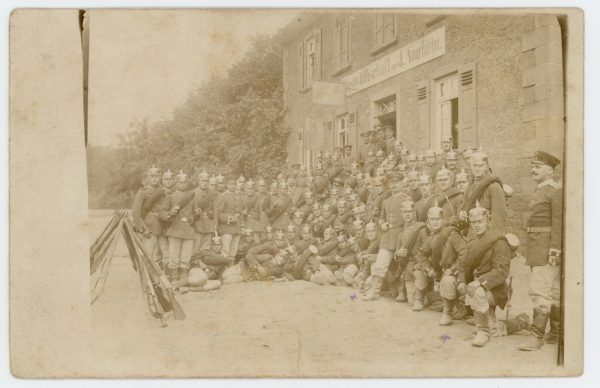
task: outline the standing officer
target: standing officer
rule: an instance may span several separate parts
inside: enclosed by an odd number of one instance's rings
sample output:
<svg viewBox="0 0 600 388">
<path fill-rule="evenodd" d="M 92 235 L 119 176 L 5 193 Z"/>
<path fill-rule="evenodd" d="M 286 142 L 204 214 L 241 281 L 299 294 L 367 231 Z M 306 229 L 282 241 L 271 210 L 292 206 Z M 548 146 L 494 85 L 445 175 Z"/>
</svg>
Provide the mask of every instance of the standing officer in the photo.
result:
<svg viewBox="0 0 600 388">
<path fill-rule="evenodd" d="M 157 261 L 160 255 L 158 239 L 162 231 L 162 227 L 158 217 L 158 212 L 161 202 L 164 197 L 164 188 L 160 186 L 160 170 L 154 166 L 146 172 L 147 180 L 147 185 L 139 189 L 134 199 L 132 207 L 132 214 L 134 225 L 137 231 L 141 232 L 144 237 L 143 242 L 143 247 L 145 252 L 151 260 Z"/>
<path fill-rule="evenodd" d="M 239 195 L 235 194 L 236 181 L 232 176 L 228 181 L 226 191 L 216 198 L 215 208 L 218 219 L 218 232 L 222 237 L 223 249 L 228 256 L 235 257 L 237 253 L 238 246 L 240 238 L 242 217 L 242 212 L 243 208 L 241 199 Z"/>
<path fill-rule="evenodd" d="M 541 151 L 536 151 L 531 170 L 532 178 L 537 184 L 536 192 L 529 204 L 530 216 L 528 220 L 527 235 L 527 263 L 531 268 L 530 288 L 529 294 L 534 306 L 531 330 L 535 336 L 518 348 L 527 351 L 540 349 L 544 343 L 544 336 L 549 317 L 550 323 L 550 331 L 546 337 L 546 343 L 554 344 L 558 342 L 560 329 L 560 279 L 562 248 L 562 190 L 553 179 L 556 166 L 560 163 L 559 159 L 548 153 Z"/>
<path fill-rule="evenodd" d="M 164 196 L 161 201 L 159 209 L 162 207 L 162 203 L 168 195 L 175 191 L 174 178 L 174 173 L 169 169 L 163 173 L 161 182 L 164 189 Z M 164 233 L 166 228 L 161 228 L 161 233 L 158 239 L 158 244 L 162 258 L 161 268 L 166 269 L 168 265 L 168 238 Z"/>
<path fill-rule="evenodd" d="M 195 199 L 194 197 L 195 207 L 194 227 L 197 233 L 197 237 L 194 246 L 193 252 L 196 253 L 201 249 L 206 249 L 210 247 L 212 234 L 216 227 L 216 220 L 214 216 L 215 194 L 209 187 L 209 183 L 210 179 L 209 174 L 205 171 L 203 171 L 198 174 L 198 186 L 194 191 Z"/>
<path fill-rule="evenodd" d="M 195 210 L 194 193 L 190 188 L 188 175 L 181 171 L 176 177 L 176 190 L 167 196 L 163 202 L 159 215 L 160 219 L 168 225 L 166 228 L 165 233 L 168 239 L 169 251 L 169 262 L 167 270 L 167 275 L 170 280 L 186 279 L 190 268 L 190 261 L 196 236 L 195 228 L 192 226 Z"/>
</svg>

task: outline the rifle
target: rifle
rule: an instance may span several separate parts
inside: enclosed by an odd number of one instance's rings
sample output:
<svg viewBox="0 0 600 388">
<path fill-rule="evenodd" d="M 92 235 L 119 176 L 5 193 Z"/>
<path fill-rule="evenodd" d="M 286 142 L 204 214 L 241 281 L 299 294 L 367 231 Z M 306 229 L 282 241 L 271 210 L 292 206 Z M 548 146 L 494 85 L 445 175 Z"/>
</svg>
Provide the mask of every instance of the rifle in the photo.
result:
<svg viewBox="0 0 600 388">
<path fill-rule="evenodd" d="M 509 316 L 510 307 L 511 307 L 510 303 L 512 296 L 512 276 L 509 276 L 508 293 L 508 299 L 506 305 L 506 314 L 505 321 L 507 321 Z"/>
<path fill-rule="evenodd" d="M 172 286 L 164 273 L 157 264 L 147 257 L 142 248 L 142 244 L 138 235 L 131 232 L 132 226 L 127 222 L 124 224 L 129 228 L 134 243 L 138 249 L 136 256 L 141 260 L 140 264 L 147 271 L 154 290 L 158 290 L 157 296 L 159 301 L 163 307 L 165 311 L 173 311 L 174 318 L 178 320 L 184 320 L 186 317 L 184 312 L 177 300 L 175 298 Z"/>
</svg>

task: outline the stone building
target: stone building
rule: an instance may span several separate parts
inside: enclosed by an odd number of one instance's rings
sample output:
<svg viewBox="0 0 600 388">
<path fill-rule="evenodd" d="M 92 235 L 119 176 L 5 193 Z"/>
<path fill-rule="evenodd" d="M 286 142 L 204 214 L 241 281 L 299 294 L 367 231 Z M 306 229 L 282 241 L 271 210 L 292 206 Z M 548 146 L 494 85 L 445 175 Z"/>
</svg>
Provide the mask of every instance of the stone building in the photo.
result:
<svg viewBox="0 0 600 388">
<path fill-rule="evenodd" d="M 377 122 L 392 125 L 406 147 L 418 150 L 439 149 L 442 135 L 453 135 L 456 149 L 481 148 L 489 154 L 491 167 L 516 192 L 510 203 L 513 225 L 523 225 L 523 211 L 535 186 L 529 175 L 529 165 L 534 149 L 544 149 L 562 157 L 564 145 L 563 36 L 559 19 L 554 15 L 523 14 L 453 13 L 445 15 L 399 12 L 376 13 L 369 11 L 357 12 L 323 11 L 301 13 L 283 28 L 275 38 L 283 47 L 283 68 L 285 119 L 292 132 L 288 145 L 288 163 L 310 164 L 318 151 L 332 151 L 334 147 L 350 144 L 356 156 L 360 133 L 372 129 Z"/>
</svg>

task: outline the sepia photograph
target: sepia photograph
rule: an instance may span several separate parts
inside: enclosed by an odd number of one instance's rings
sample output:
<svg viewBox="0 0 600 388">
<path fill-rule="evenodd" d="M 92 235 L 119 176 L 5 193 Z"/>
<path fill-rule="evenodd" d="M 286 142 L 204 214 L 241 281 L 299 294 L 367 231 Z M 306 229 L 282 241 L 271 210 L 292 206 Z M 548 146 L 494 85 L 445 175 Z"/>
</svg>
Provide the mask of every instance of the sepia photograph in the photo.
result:
<svg viewBox="0 0 600 388">
<path fill-rule="evenodd" d="M 85 368 L 57 375 L 71 377 L 486 377 L 579 375 L 583 367 L 583 250 L 581 197 L 583 128 L 570 123 L 579 120 L 582 71 L 581 11 L 573 9 L 105 9 L 71 10 L 73 44 L 81 49 L 69 63 L 82 71 L 71 92 L 79 125 L 80 192 L 87 200 L 75 244 L 90 255 L 77 257 L 77 268 L 65 269 L 65 281 L 75 271 L 83 278 L 80 310 L 84 308 Z M 27 369 L 27 355 L 15 360 L 27 313 L 21 273 L 11 254 L 11 357 L 12 372 L 27 378 L 45 374 Z M 11 55 L 24 47 L 13 43 L 28 34 L 26 17 L 47 18 L 43 11 L 21 10 L 11 15 Z M 25 120 L 22 113 L 11 104 L 11 120 Z M 15 53 L 14 68 L 29 57 Z M 11 88 L 17 89 L 19 79 L 11 73 Z"/>
</svg>

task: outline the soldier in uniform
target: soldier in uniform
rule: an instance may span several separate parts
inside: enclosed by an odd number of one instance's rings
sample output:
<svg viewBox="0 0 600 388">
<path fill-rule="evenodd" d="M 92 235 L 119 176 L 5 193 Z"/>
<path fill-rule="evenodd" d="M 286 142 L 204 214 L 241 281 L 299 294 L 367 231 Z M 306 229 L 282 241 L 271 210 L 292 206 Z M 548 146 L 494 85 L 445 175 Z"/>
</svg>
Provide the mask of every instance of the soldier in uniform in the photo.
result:
<svg viewBox="0 0 600 388">
<path fill-rule="evenodd" d="M 473 346 L 482 347 L 489 341 L 489 326 L 490 316 L 495 310 L 496 306 L 504 308 L 508 300 L 509 290 L 506 281 L 510 271 L 511 250 L 505 236 L 497 230 L 490 228 L 490 212 L 476 203 L 475 207 L 469 210 L 468 216 L 475 236 L 467 245 L 464 268 L 459 265 L 457 276 L 458 280 L 458 292 L 462 294 L 466 293 L 465 303 L 470 306 L 473 311 L 475 323 L 477 328 L 477 333 L 472 342 Z"/>
<path fill-rule="evenodd" d="M 422 169 L 422 173 L 426 174 L 430 176 L 434 176 L 441 167 L 441 165 L 438 165 L 436 162 L 435 152 L 429 148 L 428 150 L 424 151 L 423 158 Z"/>
<path fill-rule="evenodd" d="M 530 340 L 520 346 L 520 350 L 538 350 L 543 346 L 544 342 L 554 344 L 559 342 L 561 313 L 560 302 L 560 287 L 562 248 L 562 189 L 553 179 L 556 167 L 560 162 L 558 158 L 544 151 L 537 151 L 532 162 L 531 172 L 533 180 L 537 183 L 536 190 L 529 204 L 530 215 L 528 219 L 527 236 L 527 264 L 531 269 L 530 287 L 529 294 L 533 304 L 533 315 L 531 331 L 534 335 Z M 548 319 L 550 323 L 550 331 L 544 340 Z"/>
<path fill-rule="evenodd" d="M 286 182 L 280 182 L 277 194 L 272 196 L 270 206 L 267 213 L 271 225 L 277 230 L 284 230 L 290 222 L 290 218 L 288 212 L 291 205 L 291 199 L 288 193 L 288 188 Z"/>
<path fill-rule="evenodd" d="M 163 173 L 161 182 L 163 186 L 164 190 L 164 196 L 158 208 L 159 210 L 162 206 L 162 202 L 166 197 L 168 195 L 175 191 L 174 173 L 169 169 Z M 161 224 L 161 233 L 158 237 L 158 246 L 159 246 L 162 259 L 161 265 L 161 269 L 166 269 L 168 265 L 168 238 L 164 233 L 165 229 Z"/>
<path fill-rule="evenodd" d="M 376 260 L 379 249 L 380 241 L 380 236 L 377 225 L 372 222 L 368 222 L 364 228 L 367 244 L 360 242 L 361 238 L 358 238 L 358 245 L 362 250 L 357 253 L 357 259 L 359 263 L 359 272 L 355 278 L 356 287 L 360 289 L 361 292 L 365 290 L 367 281 L 371 275 L 371 267 Z"/>
<path fill-rule="evenodd" d="M 374 151 L 374 146 L 370 142 L 370 136 L 371 138 L 370 131 L 364 132 L 360 134 L 362 143 L 358 150 L 358 155 L 357 160 L 360 164 L 364 165 L 368 160 L 368 154 L 370 151 Z"/>
<path fill-rule="evenodd" d="M 396 138 L 395 137 L 395 130 L 393 126 L 391 125 L 385 125 L 384 128 L 384 132 L 385 150 L 386 154 L 390 155 L 394 151 Z"/>
<path fill-rule="evenodd" d="M 229 178 L 226 191 L 217 197 L 215 207 L 218 219 L 218 231 L 222 238 L 223 248 L 227 255 L 234 257 L 236 256 L 241 232 L 243 204 L 240 196 L 234 193 L 236 182 L 234 178 Z"/>
<path fill-rule="evenodd" d="M 259 194 L 255 192 L 255 186 L 254 181 L 250 180 L 245 183 L 244 193 L 245 195 L 241 196 L 243 221 L 244 228 L 252 230 L 253 234 L 253 238 L 255 242 L 260 242 L 260 236 L 263 231 L 262 227 L 263 221 L 260 219 L 263 213 L 262 204 L 262 198 Z"/>
<path fill-rule="evenodd" d="M 438 171 L 436 175 L 436 180 L 438 191 L 436 198 L 437 203 L 444 211 L 445 223 L 450 223 L 453 219 L 458 217 L 463 206 L 463 193 L 454 187 L 453 186 L 453 173 L 444 167 Z"/>
<path fill-rule="evenodd" d="M 220 174 L 219 173 L 216 177 L 216 187 L 217 195 L 221 194 L 224 192 L 225 192 L 226 187 L 225 182 L 225 177 Z"/>
<path fill-rule="evenodd" d="M 196 237 L 196 232 L 193 226 L 193 218 L 195 213 L 196 205 L 194 201 L 194 191 L 190 190 L 188 175 L 181 172 L 176 177 L 176 190 L 167 196 L 163 202 L 159 213 L 159 217 L 163 222 L 167 224 L 165 234 L 168 238 L 169 252 L 169 262 L 166 273 L 170 280 L 186 279 L 190 266 L 190 262 Z"/>
<path fill-rule="evenodd" d="M 415 170 L 410 170 L 406 175 L 407 180 L 407 184 L 410 194 L 410 195 L 414 202 L 418 202 L 422 196 L 419 185 L 419 180 L 420 174 Z"/>
<path fill-rule="evenodd" d="M 397 264 L 395 269 L 394 282 L 399 283 L 394 285 L 398 291 L 396 300 L 400 302 L 404 302 L 408 301 L 413 307 L 413 311 L 421 311 L 424 307 L 424 298 L 430 282 L 426 269 L 430 267 L 426 265 L 425 260 L 419 261 L 417 254 L 427 235 L 425 223 L 416 221 L 416 207 L 414 201 L 410 198 L 406 198 L 401 205 L 401 214 L 403 221 L 403 229 L 398 236 L 394 250 L 394 256 L 397 260 Z"/>
<path fill-rule="evenodd" d="M 396 248 L 396 239 L 403 225 L 402 212 L 402 203 L 409 198 L 402 192 L 402 175 L 398 174 L 392 174 L 390 178 L 391 190 L 391 196 L 383 201 L 379 222 L 379 226 L 382 233 L 378 254 L 375 262 L 372 268 L 372 273 L 371 286 L 362 299 L 367 301 L 374 300 L 379 298 L 383 281 L 394 255 Z"/>
<path fill-rule="evenodd" d="M 210 177 L 206 171 L 204 171 L 198 174 L 198 186 L 194 191 L 195 212 L 194 219 L 194 225 L 197 235 L 194 246 L 193 252 L 197 252 L 201 249 L 208 248 L 211 243 L 212 234 L 216 228 L 215 205 L 215 194 L 208 186 Z"/>
<path fill-rule="evenodd" d="M 433 184 L 432 179 L 429 175 L 423 174 L 419 176 L 419 188 L 421 195 L 421 199 L 416 203 L 417 221 L 420 222 L 425 222 L 427 219 L 427 213 L 429 209 L 433 206 L 433 203 L 436 198 L 433 193 Z"/>
<path fill-rule="evenodd" d="M 222 249 L 222 239 L 218 236 L 212 236 L 209 248 L 202 248 L 192 256 L 190 263 L 191 267 L 187 277 L 179 280 L 176 284 L 176 289 L 179 293 L 184 294 L 188 292 L 208 291 L 217 289 L 221 287 L 221 275 L 224 269 L 233 263 L 233 258 L 227 256 Z"/>
<path fill-rule="evenodd" d="M 464 194 L 470 184 L 470 177 L 468 173 L 462 170 L 455 176 L 455 185 L 458 191 L 462 192 L 464 196 Z"/>
<path fill-rule="evenodd" d="M 140 232 L 143 236 L 143 249 L 150 259 L 156 261 L 160 261 L 161 257 L 158 243 L 158 239 L 162 232 L 162 227 L 158 215 L 158 210 L 164 197 L 164 189 L 160 184 L 160 169 L 153 167 L 147 170 L 147 185 L 139 189 L 133 201 L 132 210 L 133 223 L 136 230 Z"/>
<path fill-rule="evenodd" d="M 466 189 L 464 196 L 463 210 L 467 212 L 472 209 L 477 201 L 485 208 L 489 211 L 491 218 L 491 228 L 495 229 L 504 235 L 507 215 L 506 202 L 506 197 L 500 179 L 496 176 L 490 173 L 487 155 L 480 151 L 473 153 L 471 160 L 471 168 L 474 178 L 473 184 Z"/>
<path fill-rule="evenodd" d="M 407 163 L 408 169 L 415 171 L 420 171 L 419 162 L 417 157 L 417 153 L 411 152 L 407 157 Z"/>
</svg>

